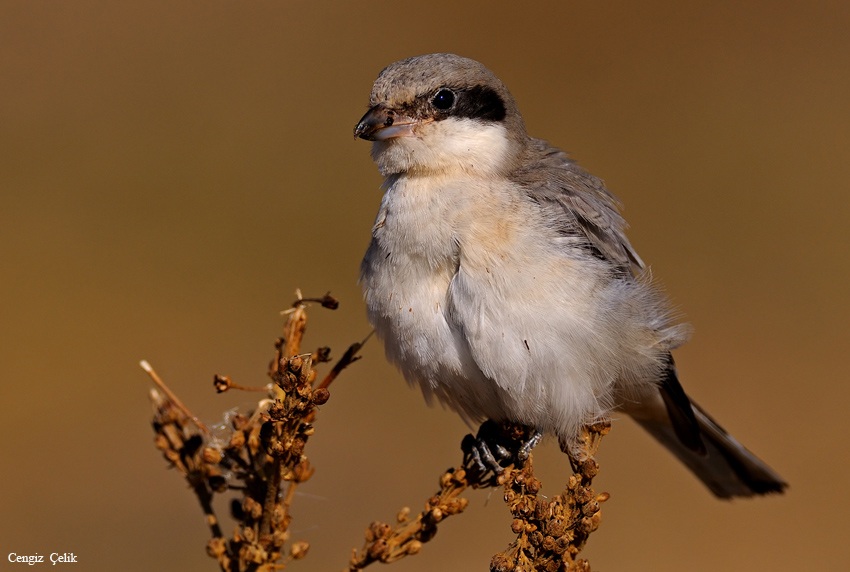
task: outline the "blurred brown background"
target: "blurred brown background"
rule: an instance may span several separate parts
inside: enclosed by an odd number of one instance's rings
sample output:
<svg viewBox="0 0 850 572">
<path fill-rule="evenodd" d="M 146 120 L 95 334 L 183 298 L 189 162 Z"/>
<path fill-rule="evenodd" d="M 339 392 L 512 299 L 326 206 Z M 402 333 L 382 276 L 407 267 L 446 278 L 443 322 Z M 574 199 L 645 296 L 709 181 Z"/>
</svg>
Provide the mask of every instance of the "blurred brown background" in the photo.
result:
<svg viewBox="0 0 850 572">
<path fill-rule="evenodd" d="M 447 50 L 482 60 L 514 91 L 531 132 L 565 148 L 624 199 L 633 242 L 696 329 L 696 336 L 676 355 L 688 392 L 792 483 L 785 497 L 727 503 L 717 501 L 630 421 L 621 421 L 603 445 L 600 487 L 613 495 L 585 554 L 597 570 L 836 570 L 846 565 L 850 471 L 847 442 L 848 240 L 850 157 L 850 6 L 845 2 L 561 2 L 464 4 L 439 0 L 424 3 L 236 2 L 50 2 L 30 0 L 0 3 L 0 321 L 3 331 L 0 435 L 0 569 L 13 568 L 6 555 L 73 551 L 79 558 L 74 570 L 215 570 L 204 549 L 208 535 L 195 499 L 152 447 L 147 377 L 136 364 L 146 358 L 199 415 L 212 423 L 232 405 L 251 405 L 250 395 L 213 395 L 212 374 L 228 374 L 245 384 L 260 384 L 295 287 L 312 296 L 331 290 L 343 303 L 336 313 L 314 308 L 307 346 L 331 345 L 336 355 L 369 332 L 355 278 L 381 193 L 367 143 L 351 140 L 377 71 L 397 58 Z M 438 473 L 459 461 L 458 443 L 467 429 L 452 413 L 426 407 L 370 342 L 361 360 L 336 383 L 308 452 L 319 471 L 295 504 L 294 536 L 312 542 L 311 557 L 291 569 L 341 570 L 371 519 L 391 519 L 404 504 L 417 509 L 434 490 Z M 498 493 L 476 492 L 466 515 L 450 520 L 421 555 L 393 565 L 393 571 L 481 570 L 510 539 L 509 520 Z M 534 453 L 547 490 L 554 495 L 569 474 L 566 461 L 549 442 Z"/>
</svg>

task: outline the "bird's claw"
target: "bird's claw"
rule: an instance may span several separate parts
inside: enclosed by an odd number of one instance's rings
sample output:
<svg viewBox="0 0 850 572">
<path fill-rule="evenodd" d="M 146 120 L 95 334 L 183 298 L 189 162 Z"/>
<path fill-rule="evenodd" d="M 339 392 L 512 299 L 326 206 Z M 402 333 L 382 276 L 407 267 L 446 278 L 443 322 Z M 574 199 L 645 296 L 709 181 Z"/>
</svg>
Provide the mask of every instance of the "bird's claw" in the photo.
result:
<svg viewBox="0 0 850 572">
<path fill-rule="evenodd" d="M 464 453 L 464 466 L 476 480 L 492 485 L 503 471 L 511 465 L 524 463 L 530 455 L 531 451 L 539 442 L 543 435 L 539 431 L 523 426 L 510 423 L 503 424 L 488 420 L 483 423 L 475 436 L 469 434 L 464 438 L 461 446 Z"/>
<path fill-rule="evenodd" d="M 543 434 L 536 430 L 532 430 L 531 434 L 521 445 L 516 455 L 518 460 L 522 462 L 526 461 L 530 455 L 533 448 L 539 443 L 542 438 Z"/>
</svg>

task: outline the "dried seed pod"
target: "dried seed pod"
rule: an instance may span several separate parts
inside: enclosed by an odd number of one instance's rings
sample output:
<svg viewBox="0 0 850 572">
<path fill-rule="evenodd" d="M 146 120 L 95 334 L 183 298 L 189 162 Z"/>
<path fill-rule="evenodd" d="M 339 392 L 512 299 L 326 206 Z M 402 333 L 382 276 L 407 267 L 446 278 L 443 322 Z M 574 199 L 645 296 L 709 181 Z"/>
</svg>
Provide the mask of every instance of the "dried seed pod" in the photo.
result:
<svg viewBox="0 0 850 572">
<path fill-rule="evenodd" d="M 389 547 L 387 543 L 383 538 L 380 538 L 377 540 L 368 547 L 367 552 L 370 559 L 375 560 L 383 560 L 389 552 Z"/>
<path fill-rule="evenodd" d="M 317 388 L 313 393 L 311 399 L 311 403 L 315 406 L 323 405 L 328 401 L 330 396 L 330 392 L 325 388 Z"/>
<path fill-rule="evenodd" d="M 303 359 L 297 355 L 289 358 L 288 363 L 288 369 L 294 373 L 300 373 L 301 370 L 304 363 Z"/>
<path fill-rule="evenodd" d="M 412 540 L 406 544 L 405 549 L 406 554 L 411 555 L 417 554 L 421 550 L 422 546 L 422 542 L 416 540 Z"/>
<path fill-rule="evenodd" d="M 515 569 L 515 562 L 505 554 L 500 553 L 493 557 L 490 564 L 490 572 L 513 572 Z"/>
<path fill-rule="evenodd" d="M 310 547 L 309 543 L 305 541 L 300 541 L 293 543 L 290 549 L 290 555 L 293 560 L 298 560 L 304 558 L 307 554 Z"/>
<path fill-rule="evenodd" d="M 216 374 L 214 377 L 213 383 L 217 393 L 222 393 L 227 391 L 231 388 L 233 384 L 231 379 L 227 376 Z"/>
<path fill-rule="evenodd" d="M 208 463 L 217 464 L 221 462 L 222 458 L 222 454 L 220 450 L 212 447 L 205 447 L 202 451 L 202 458 L 204 462 Z"/>
</svg>

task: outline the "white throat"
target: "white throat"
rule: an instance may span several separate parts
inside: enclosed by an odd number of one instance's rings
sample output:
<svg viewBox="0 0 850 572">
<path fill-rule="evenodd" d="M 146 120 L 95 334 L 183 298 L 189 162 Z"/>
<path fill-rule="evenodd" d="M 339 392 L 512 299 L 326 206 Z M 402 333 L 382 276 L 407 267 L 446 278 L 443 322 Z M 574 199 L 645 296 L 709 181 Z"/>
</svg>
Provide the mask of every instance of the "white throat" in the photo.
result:
<svg viewBox="0 0 850 572">
<path fill-rule="evenodd" d="M 470 119 L 447 118 L 443 120 L 424 123 L 416 128 L 412 137 L 402 137 L 373 143 L 372 156 L 384 176 L 406 173 L 411 174 L 450 174 L 459 173 L 477 175 L 503 174 L 509 164 L 513 145 L 503 124 L 487 123 Z"/>
</svg>

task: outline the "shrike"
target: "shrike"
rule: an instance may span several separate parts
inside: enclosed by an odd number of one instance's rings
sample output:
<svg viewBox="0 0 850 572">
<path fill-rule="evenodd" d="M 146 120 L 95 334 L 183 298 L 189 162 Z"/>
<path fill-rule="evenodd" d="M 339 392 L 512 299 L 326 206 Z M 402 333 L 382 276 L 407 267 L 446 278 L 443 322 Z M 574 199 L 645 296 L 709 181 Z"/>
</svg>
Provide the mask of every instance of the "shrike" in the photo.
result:
<svg viewBox="0 0 850 572">
<path fill-rule="evenodd" d="M 687 397 L 679 382 L 670 352 L 686 341 L 687 328 L 677 323 L 662 293 L 652 285 L 644 264 L 627 239 L 617 202 L 600 180 L 586 172 L 560 150 L 528 135 L 513 97 L 499 79 L 479 62 L 450 54 L 432 54 L 402 60 L 384 68 L 373 85 L 368 111 L 353 129 L 356 137 L 372 141 L 372 156 L 384 178 L 384 195 L 360 272 L 369 319 L 385 345 L 388 358 L 400 368 L 408 382 L 419 386 L 428 400 L 436 399 L 471 421 L 489 420 L 521 423 L 570 443 L 583 425 L 609 418 L 615 410 L 628 414 L 671 451 L 718 497 L 748 496 L 782 491 L 786 484 L 771 468 L 754 456 Z"/>
</svg>

